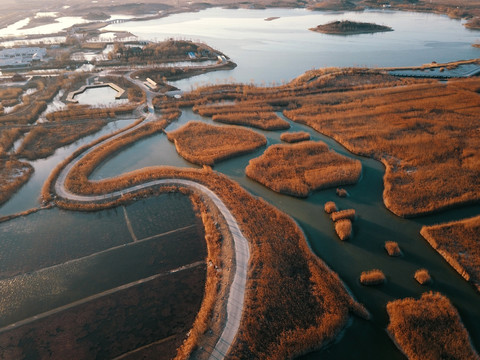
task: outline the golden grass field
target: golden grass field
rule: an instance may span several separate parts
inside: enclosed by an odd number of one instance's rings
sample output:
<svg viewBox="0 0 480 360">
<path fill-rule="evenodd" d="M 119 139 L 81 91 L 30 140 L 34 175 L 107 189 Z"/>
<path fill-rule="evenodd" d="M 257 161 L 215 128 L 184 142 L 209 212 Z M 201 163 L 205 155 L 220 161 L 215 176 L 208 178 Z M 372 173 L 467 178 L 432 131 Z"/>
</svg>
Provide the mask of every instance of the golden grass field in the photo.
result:
<svg viewBox="0 0 480 360">
<path fill-rule="evenodd" d="M 387 252 L 389 256 L 393 256 L 394 257 L 402 255 L 401 249 L 400 248 L 397 242 L 391 241 L 386 241 L 385 244 L 385 249 Z"/>
<path fill-rule="evenodd" d="M 305 142 L 286 146 L 282 144 L 270 146 L 263 155 L 250 161 L 246 169 L 247 176 L 259 182 L 277 192 L 295 196 L 304 197 L 308 196 L 312 191 L 340 185 L 357 183 L 361 173 L 361 164 L 358 160 L 354 160 L 338 154 L 328 149 L 327 145 L 322 142 Z"/>
<path fill-rule="evenodd" d="M 407 298 L 393 301 L 387 304 L 387 310 L 390 320 L 388 330 L 400 348 L 410 360 L 439 359 L 478 360 L 479 356 L 475 352 L 471 345 L 467 332 L 462 323 L 457 311 L 447 298 L 439 293 L 428 292 L 422 295 L 420 299 Z"/>
<path fill-rule="evenodd" d="M 201 165 L 213 165 L 220 161 L 251 152 L 260 147 L 265 146 L 267 142 L 265 136 L 254 131 L 238 127 L 228 126 L 217 126 L 211 125 L 201 122 L 190 122 L 180 128 L 167 134 L 169 140 L 174 143 L 178 153 L 187 160 L 193 163 Z"/>
<path fill-rule="evenodd" d="M 30 164 L 20 161 L 14 158 L 6 158 L 4 159 L 0 158 L 0 204 L 4 203 L 12 196 L 14 192 L 26 182 L 27 182 L 34 170 Z"/>
<path fill-rule="evenodd" d="M 480 230 L 480 216 L 467 219 L 438 225 L 422 227 L 421 234 L 437 252 L 445 258 L 453 268 L 463 276 L 466 280 L 472 282 L 479 292 L 480 290 L 480 250 L 478 245 Z"/>
</svg>

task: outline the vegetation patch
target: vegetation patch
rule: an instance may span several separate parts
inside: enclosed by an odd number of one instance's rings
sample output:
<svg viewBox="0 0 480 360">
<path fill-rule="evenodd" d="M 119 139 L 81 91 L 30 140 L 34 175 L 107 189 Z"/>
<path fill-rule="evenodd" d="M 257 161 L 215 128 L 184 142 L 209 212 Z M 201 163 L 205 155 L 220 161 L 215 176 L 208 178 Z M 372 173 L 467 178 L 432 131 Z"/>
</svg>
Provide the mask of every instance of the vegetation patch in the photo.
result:
<svg viewBox="0 0 480 360">
<path fill-rule="evenodd" d="M 352 221 L 349 219 L 343 219 L 336 221 L 334 224 L 335 230 L 340 240 L 344 241 L 349 239 L 352 238 L 353 234 L 353 228 Z"/>
<path fill-rule="evenodd" d="M 67 122 L 63 123 L 39 125 L 34 128 L 26 135 L 17 152 L 18 156 L 33 160 L 47 157 L 53 154 L 55 150 L 63 146 L 70 144 L 87 135 L 97 132 L 108 123 L 104 120 L 90 120 L 87 122 Z"/>
<path fill-rule="evenodd" d="M 467 332 L 462 323 L 458 312 L 447 298 L 439 293 L 428 292 L 423 294 L 419 300 L 408 298 L 393 301 L 386 304 L 390 322 L 387 329 L 401 349 L 409 359 L 452 359 L 473 360 L 479 358 L 473 349 Z"/>
<path fill-rule="evenodd" d="M 387 251 L 388 255 L 394 257 L 403 255 L 402 254 L 401 250 L 397 242 L 393 241 L 386 241 L 385 244 L 385 250 Z"/>
<path fill-rule="evenodd" d="M 417 80 L 400 88 L 388 85 L 374 89 L 342 92 L 341 98 L 334 94 L 320 94 L 304 98 L 296 109 L 283 111 L 285 115 L 292 120 L 309 125 L 318 131 L 334 138 L 354 153 L 375 158 L 383 162 L 386 167 L 384 194 L 385 205 L 398 216 L 411 216 L 429 213 L 452 206 L 480 200 L 480 188 L 477 183 L 480 176 L 480 138 L 478 134 L 480 105 L 476 89 L 480 88 L 480 79 L 451 80 L 446 84 L 422 80 Z"/>
<path fill-rule="evenodd" d="M 349 195 L 347 190 L 342 188 L 337 188 L 336 191 L 336 195 L 343 198 L 344 197 L 348 197 Z"/>
<path fill-rule="evenodd" d="M 372 269 L 374 270 L 366 271 L 362 272 L 360 276 L 360 283 L 364 285 L 378 285 L 383 284 L 386 282 L 386 278 L 384 274 L 381 270 L 377 269 Z"/>
<path fill-rule="evenodd" d="M 331 214 L 331 217 L 332 221 L 336 222 L 343 219 L 348 219 L 352 221 L 355 220 L 356 216 L 356 211 L 353 209 L 345 209 L 347 210 L 336 211 Z"/>
<path fill-rule="evenodd" d="M 319 32 L 327 34 L 346 35 L 382 32 L 389 31 L 393 31 L 392 27 L 370 23 L 357 22 L 346 20 L 341 21 L 335 21 L 309 29 L 312 31 Z"/>
<path fill-rule="evenodd" d="M 437 252 L 445 258 L 450 265 L 468 281 L 472 282 L 480 292 L 480 250 L 478 245 L 480 238 L 480 216 L 475 217 L 453 222 L 437 225 L 421 227 L 421 234 Z"/>
<path fill-rule="evenodd" d="M 330 214 L 334 212 L 338 211 L 338 209 L 335 203 L 336 202 L 330 201 L 326 203 L 325 204 L 324 209 L 327 214 Z"/>
<path fill-rule="evenodd" d="M 215 126 L 199 122 L 190 122 L 179 129 L 168 133 L 168 139 L 174 142 L 178 153 L 188 161 L 201 165 L 213 165 L 219 161 L 250 152 L 262 146 L 266 145 L 266 137 L 251 130 L 235 127 Z"/>
<path fill-rule="evenodd" d="M 432 280 L 430 275 L 427 269 L 420 269 L 416 271 L 414 275 L 415 280 L 422 285 L 425 285 L 431 283 Z"/>
<path fill-rule="evenodd" d="M 0 204 L 6 202 L 22 185 L 28 181 L 34 170 L 32 166 L 28 163 L 22 162 L 16 159 L 12 158 L 7 158 L 1 159 L 0 157 Z"/>
<path fill-rule="evenodd" d="M 259 182 L 277 192 L 300 197 L 307 197 L 312 191 L 345 184 L 352 184 L 357 182 L 361 173 L 361 162 L 348 158 L 329 150 L 327 145 L 322 142 L 305 142 L 291 145 L 274 145 L 269 147 L 262 156 L 251 160 L 246 169 L 247 176 Z"/>
<path fill-rule="evenodd" d="M 311 140 L 310 139 L 310 134 L 306 132 L 300 131 L 301 132 L 297 132 L 289 133 L 291 132 L 282 133 L 280 137 L 281 140 L 288 143 L 294 143 Z"/>
</svg>

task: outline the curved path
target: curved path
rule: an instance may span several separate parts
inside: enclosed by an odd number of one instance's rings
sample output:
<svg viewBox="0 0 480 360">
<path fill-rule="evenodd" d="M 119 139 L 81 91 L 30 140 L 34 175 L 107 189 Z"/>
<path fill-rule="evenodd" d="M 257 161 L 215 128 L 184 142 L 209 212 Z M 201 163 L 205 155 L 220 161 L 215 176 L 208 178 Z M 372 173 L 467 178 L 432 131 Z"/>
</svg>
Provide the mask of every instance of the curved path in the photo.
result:
<svg viewBox="0 0 480 360">
<path fill-rule="evenodd" d="M 210 359 L 223 359 L 228 352 L 239 328 L 242 313 L 247 275 L 249 255 L 248 241 L 243 235 L 236 220 L 222 200 L 215 193 L 205 186 L 201 184 L 190 180 L 182 179 L 164 179 L 154 180 L 140 184 L 107 194 L 101 195 L 81 195 L 70 192 L 65 186 L 65 182 L 69 172 L 85 155 L 91 152 L 99 146 L 116 138 L 142 125 L 143 122 L 131 129 L 120 133 L 110 138 L 103 141 L 79 155 L 63 168 L 58 177 L 55 183 L 54 189 L 58 198 L 60 198 L 80 203 L 89 203 L 102 202 L 106 200 L 115 200 L 125 194 L 134 193 L 147 188 L 162 185 L 180 185 L 191 189 L 209 198 L 218 209 L 225 219 L 226 223 L 233 238 L 235 254 L 235 263 L 233 267 L 234 277 L 229 290 L 225 326 L 221 335 L 210 355 Z M 149 111 L 146 121 L 156 118 L 155 114 Z M 151 103 L 151 96 L 148 96 L 148 108 L 153 107 Z"/>
</svg>

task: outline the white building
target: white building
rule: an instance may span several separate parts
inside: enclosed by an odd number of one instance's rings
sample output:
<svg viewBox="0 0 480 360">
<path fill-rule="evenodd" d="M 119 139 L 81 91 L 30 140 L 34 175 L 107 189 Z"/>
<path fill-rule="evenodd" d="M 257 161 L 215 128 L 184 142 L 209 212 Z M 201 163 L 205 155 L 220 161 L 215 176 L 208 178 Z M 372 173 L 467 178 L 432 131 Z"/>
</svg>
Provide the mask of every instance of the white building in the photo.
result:
<svg viewBox="0 0 480 360">
<path fill-rule="evenodd" d="M 25 47 L 21 48 L 12 48 L 8 49 L 0 50 L 0 66 L 23 66 L 31 64 L 34 61 L 42 61 L 46 54 L 46 49 L 38 47 Z"/>
</svg>

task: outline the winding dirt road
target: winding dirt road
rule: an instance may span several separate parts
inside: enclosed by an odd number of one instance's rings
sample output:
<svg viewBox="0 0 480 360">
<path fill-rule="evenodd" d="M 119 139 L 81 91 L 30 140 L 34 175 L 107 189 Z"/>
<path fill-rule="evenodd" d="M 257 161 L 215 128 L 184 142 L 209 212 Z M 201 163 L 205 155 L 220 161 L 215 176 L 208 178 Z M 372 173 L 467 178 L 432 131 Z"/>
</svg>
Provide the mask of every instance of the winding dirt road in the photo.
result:
<svg viewBox="0 0 480 360">
<path fill-rule="evenodd" d="M 135 193 L 141 190 L 162 185 L 179 185 L 193 190 L 200 194 L 209 198 L 218 209 L 223 216 L 234 241 L 235 257 L 235 263 L 232 269 L 234 276 L 230 287 L 228 296 L 225 327 L 209 357 L 211 360 L 223 359 L 228 352 L 239 328 L 243 307 L 249 257 L 249 250 L 248 241 L 243 235 L 236 220 L 230 211 L 220 198 L 215 193 L 205 186 L 201 184 L 190 180 L 182 179 L 164 179 L 154 180 L 130 187 L 104 195 L 81 195 L 70 192 L 65 186 L 65 182 L 68 175 L 72 168 L 86 155 L 94 150 L 99 146 L 135 129 L 143 124 L 143 122 L 128 130 L 103 141 L 79 155 L 63 168 L 58 177 L 55 183 L 54 190 L 58 199 L 62 199 L 80 203 L 99 203 L 108 200 L 114 200 L 120 198 L 123 194 Z M 149 112 L 145 121 L 155 120 L 156 116 L 153 111 L 149 110 L 154 108 L 151 102 L 152 96 L 147 94 L 147 101 Z"/>
</svg>

